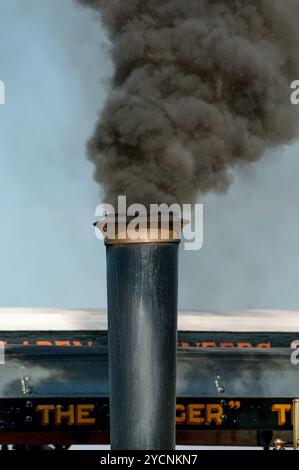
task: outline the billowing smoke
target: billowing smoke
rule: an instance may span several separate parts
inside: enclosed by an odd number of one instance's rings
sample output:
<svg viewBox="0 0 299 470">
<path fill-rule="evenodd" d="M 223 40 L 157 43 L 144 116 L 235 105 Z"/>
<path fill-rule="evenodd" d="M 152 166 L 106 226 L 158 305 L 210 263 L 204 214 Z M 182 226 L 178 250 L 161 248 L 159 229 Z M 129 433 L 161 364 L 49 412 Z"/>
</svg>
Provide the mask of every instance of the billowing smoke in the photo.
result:
<svg viewBox="0 0 299 470">
<path fill-rule="evenodd" d="M 114 203 L 118 194 L 126 194 L 129 202 L 155 203 L 160 202 L 194 202 L 199 194 L 209 191 L 226 191 L 231 179 L 232 168 L 261 158 L 266 152 L 295 139 L 299 133 L 299 108 L 290 103 L 290 82 L 299 78 L 299 0 L 76 0 L 97 10 L 111 41 L 111 53 L 115 69 L 110 94 L 88 145 L 88 157 L 95 165 L 95 178 L 104 188 L 106 201 Z"/>
</svg>

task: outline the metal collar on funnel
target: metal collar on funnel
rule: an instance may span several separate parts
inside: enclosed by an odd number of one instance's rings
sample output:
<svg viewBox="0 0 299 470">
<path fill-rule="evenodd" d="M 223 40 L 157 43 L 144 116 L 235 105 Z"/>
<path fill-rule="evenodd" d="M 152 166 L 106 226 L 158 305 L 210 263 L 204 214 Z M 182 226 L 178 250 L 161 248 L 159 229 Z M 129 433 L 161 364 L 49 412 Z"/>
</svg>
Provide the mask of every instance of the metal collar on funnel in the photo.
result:
<svg viewBox="0 0 299 470">
<path fill-rule="evenodd" d="M 115 244 L 151 243 L 170 243 L 168 242 L 180 243 L 181 237 L 182 229 L 186 222 L 182 218 L 167 214 L 162 214 L 146 217 L 128 216 L 124 214 L 108 214 L 93 225 L 101 231 L 104 237 L 106 245 Z"/>
</svg>

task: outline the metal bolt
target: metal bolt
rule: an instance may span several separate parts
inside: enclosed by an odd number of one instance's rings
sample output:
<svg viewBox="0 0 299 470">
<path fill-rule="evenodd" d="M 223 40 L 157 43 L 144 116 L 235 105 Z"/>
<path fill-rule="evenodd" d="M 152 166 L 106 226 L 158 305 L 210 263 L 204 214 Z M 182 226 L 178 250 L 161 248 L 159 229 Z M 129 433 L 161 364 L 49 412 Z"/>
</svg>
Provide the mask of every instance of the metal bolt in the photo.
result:
<svg viewBox="0 0 299 470">
<path fill-rule="evenodd" d="M 280 438 L 276 438 L 278 439 L 275 439 L 274 444 L 275 450 L 285 450 L 284 444 L 286 443 Z"/>
</svg>

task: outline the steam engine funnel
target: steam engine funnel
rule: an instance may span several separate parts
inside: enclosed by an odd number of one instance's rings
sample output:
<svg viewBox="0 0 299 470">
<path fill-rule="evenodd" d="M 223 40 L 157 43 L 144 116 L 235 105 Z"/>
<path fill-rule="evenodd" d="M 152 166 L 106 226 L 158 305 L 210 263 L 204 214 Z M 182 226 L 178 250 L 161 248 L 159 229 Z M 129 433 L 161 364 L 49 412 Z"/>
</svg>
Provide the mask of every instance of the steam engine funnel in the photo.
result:
<svg viewBox="0 0 299 470">
<path fill-rule="evenodd" d="M 110 437 L 112 449 L 131 450 L 170 450 L 175 448 L 176 367 L 177 325 L 178 259 L 178 248 L 180 239 L 175 220 L 171 221 L 169 235 L 165 237 L 163 222 L 159 219 L 157 236 L 152 239 L 149 235 L 149 224 L 147 224 L 142 236 L 137 240 L 132 240 L 129 235 L 129 227 L 130 219 L 126 219 L 122 229 L 117 231 L 116 238 L 109 238 L 106 221 L 99 223 L 106 238 L 108 311 L 109 370 L 110 378 Z M 120 224 L 119 217 L 116 225 Z M 123 231 L 124 226 L 128 231 Z"/>
</svg>

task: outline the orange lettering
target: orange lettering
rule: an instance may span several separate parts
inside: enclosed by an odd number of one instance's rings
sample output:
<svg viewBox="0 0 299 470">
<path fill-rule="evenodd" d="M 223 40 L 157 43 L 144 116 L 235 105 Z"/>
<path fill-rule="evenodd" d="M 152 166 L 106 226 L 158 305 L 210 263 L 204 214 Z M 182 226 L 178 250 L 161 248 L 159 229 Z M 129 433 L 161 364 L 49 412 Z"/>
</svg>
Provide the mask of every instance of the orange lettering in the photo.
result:
<svg viewBox="0 0 299 470">
<path fill-rule="evenodd" d="M 177 404 L 176 406 L 176 410 L 178 414 L 177 413 L 176 419 L 176 423 L 178 424 L 182 424 L 184 423 L 186 419 L 185 406 L 181 404 Z"/>
<path fill-rule="evenodd" d="M 206 411 L 205 415 L 207 425 L 215 421 L 216 425 L 221 425 L 222 423 L 223 408 L 221 405 L 217 404 L 207 404 L 206 407 Z"/>
<path fill-rule="evenodd" d="M 198 424 L 204 424 L 204 417 L 201 417 L 201 413 L 205 406 L 204 404 L 189 404 L 187 407 L 187 424 L 195 425 Z"/>
<path fill-rule="evenodd" d="M 284 426 L 282 425 L 286 424 L 286 412 L 292 411 L 291 410 L 292 407 L 291 404 L 273 404 L 272 407 L 272 411 L 278 413 L 278 425 L 280 426 Z"/>
<path fill-rule="evenodd" d="M 44 404 L 46 405 L 37 405 L 36 408 L 36 412 L 41 412 L 42 414 L 41 420 L 41 424 L 44 426 L 49 424 L 49 412 L 55 410 L 55 406 L 53 405 L 48 405 Z"/>
<path fill-rule="evenodd" d="M 74 410 L 74 405 L 69 405 L 68 409 L 65 411 L 62 410 L 62 406 L 57 404 L 55 418 L 55 423 L 56 425 L 60 425 L 62 423 L 62 419 L 66 419 L 68 425 L 74 425 L 75 421 Z"/>
<path fill-rule="evenodd" d="M 205 348 L 212 347 L 216 347 L 216 343 L 214 342 L 202 342 L 202 347 Z"/>
<path fill-rule="evenodd" d="M 95 419 L 94 417 L 90 417 L 90 412 L 94 410 L 94 405 L 92 404 L 79 404 L 78 406 L 77 404 L 76 420 L 76 424 L 79 425 L 90 425 L 95 424 Z"/>
</svg>

